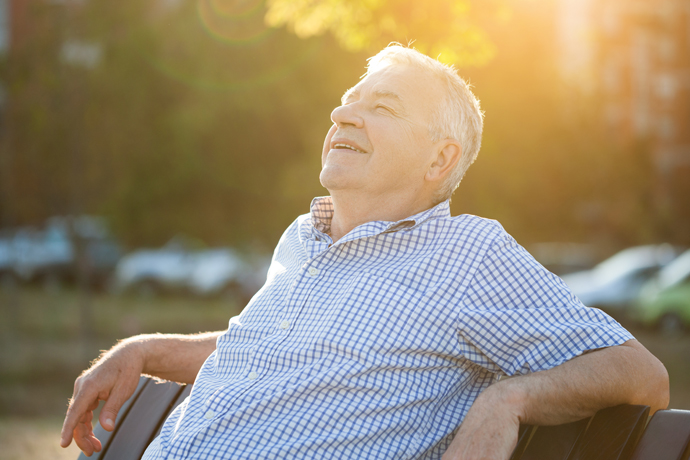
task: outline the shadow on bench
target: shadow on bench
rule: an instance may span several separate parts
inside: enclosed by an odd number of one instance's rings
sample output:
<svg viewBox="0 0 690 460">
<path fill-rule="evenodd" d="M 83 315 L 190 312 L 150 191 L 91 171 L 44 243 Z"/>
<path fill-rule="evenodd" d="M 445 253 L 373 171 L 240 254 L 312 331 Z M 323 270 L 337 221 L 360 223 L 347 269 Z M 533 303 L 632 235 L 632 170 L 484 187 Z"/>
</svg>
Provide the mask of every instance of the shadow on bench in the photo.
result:
<svg viewBox="0 0 690 460">
<path fill-rule="evenodd" d="M 518 444 L 510 460 L 688 460 L 690 456 L 690 411 L 669 410 L 659 411 L 648 421 L 649 408 L 645 406 L 622 405 L 602 410 L 589 419 L 558 426 L 521 426 Z M 116 429 L 112 432 L 104 431 L 98 423 L 94 430 L 96 436 L 102 441 L 103 449 L 89 458 L 103 460 L 139 460 L 148 445 L 157 435 L 169 413 L 186 398 L 192 386 L 183 386 L 169 382 L 157 384 L 153 380 L 142 377 L 134 394 L 123 406 L 116 421 Z M 89 459 L 81 453 L 79 460 Z"/>
</svg>

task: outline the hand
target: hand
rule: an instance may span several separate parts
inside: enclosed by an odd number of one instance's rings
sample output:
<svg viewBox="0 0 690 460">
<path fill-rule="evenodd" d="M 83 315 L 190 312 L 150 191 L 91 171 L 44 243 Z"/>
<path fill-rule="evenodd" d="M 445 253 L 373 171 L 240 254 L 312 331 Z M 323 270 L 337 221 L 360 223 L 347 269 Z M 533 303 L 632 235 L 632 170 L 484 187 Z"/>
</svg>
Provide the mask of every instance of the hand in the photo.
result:
<svg viewBox="0 0 690 460">
<path fill-rule="evenodd" d="M 73 438 L 85 455 L 90 456 L 95 452 L 100 452 L 102 447 L 101 443 L 94 435 L 92 427 L 93 412 L 98 406 L 101 400 L 106 401 L 99 418 L 102 427 L 111 432 L 114 428 L 117 415 L 122 405 L 133 393 L 137 386 L 141 374 L 144 368 L 144 357 L 136 342 L 122 342 L 103 356 L 89 369 L 76 379 L 74 387 L 74 392 L 67 411 L 61 434 L 61 447 L 67 447 Z"/>
<path fill-rule="evenodd" d="M 516 446 L 519 427 L 520 423 L 518 414 L 513 408 L 501 395 L 501 386 L 497 384 L 486 390 L 478 397 L 465 418 L 456 436 L 443 456 L 441 460 L 508 460 Z"/>
</svg>

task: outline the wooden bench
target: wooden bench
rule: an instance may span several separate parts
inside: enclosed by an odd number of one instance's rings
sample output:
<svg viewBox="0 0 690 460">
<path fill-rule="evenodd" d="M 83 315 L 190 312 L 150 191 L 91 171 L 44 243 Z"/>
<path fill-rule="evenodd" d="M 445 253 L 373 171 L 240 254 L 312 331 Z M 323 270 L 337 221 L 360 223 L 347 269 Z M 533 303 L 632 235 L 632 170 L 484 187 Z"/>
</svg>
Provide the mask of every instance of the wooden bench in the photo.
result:
<svg viewBox="0 0 690 460">
<path fill-rule="evenodd" d="M 589 419 L 557 426 L 521 426 L 519 434 L 519 442 L 510 460 L 688 460 L 690 456 L 690 411 L 672 410 L 657 411 L 649 420 L 649 408 L 645 406 L 622 405 L 602 410 Z M 157 383 L 150 379 L 142 377 L 134 394 L 122 407 L 116 421 L 116 429 L 112 432 L 105 431 L 98 423 L 94 430 L 96 436 L 102 441 L 103 449 L 89 458 L 102 460 L 139 460 L 149 443 L 156 437 L 169 413 L 188 396 L 191 387 L 168 382 Z M 88 459 L 81 453 L 79 460 Z"/>
</svg>

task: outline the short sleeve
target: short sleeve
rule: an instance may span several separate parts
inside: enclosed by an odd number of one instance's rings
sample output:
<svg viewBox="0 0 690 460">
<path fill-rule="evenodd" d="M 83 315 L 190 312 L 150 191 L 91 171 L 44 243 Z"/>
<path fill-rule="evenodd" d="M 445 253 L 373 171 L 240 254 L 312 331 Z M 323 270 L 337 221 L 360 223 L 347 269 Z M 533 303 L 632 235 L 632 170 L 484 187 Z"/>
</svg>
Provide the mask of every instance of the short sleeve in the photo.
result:
<svg viewBox="0 0 690 460">
<path fill-rule="evenodd" d="M 635 338 L 616 321 L 598 309 L 586 307 L 573 295 L 561 279 L 544 268 L 510 236 L 503 232 L 488 249 L 462 299 L 457 316 L 457 325 L 460 351 L 467 359 L 493 372 L 514 375 L 549 369 L 590 350 L 618 345 Z"/>
</svg>

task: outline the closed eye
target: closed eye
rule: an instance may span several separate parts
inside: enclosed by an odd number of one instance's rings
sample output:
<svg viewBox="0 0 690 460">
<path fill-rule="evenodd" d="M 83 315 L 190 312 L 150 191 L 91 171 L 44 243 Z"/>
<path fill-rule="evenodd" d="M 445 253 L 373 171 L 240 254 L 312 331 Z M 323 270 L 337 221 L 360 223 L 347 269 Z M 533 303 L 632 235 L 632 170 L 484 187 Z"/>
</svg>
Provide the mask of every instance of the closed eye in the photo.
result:
<svg viewBox="0 0 690 460">
<path fill-rule="evenodd" d="M 387 106 L 379 104 L 379 105 L 376 106 L 376 109 L 382 109 L 386 111 L 391 114 L 394 114 L 395 112 L 393 109 Z"/>
</svg>

